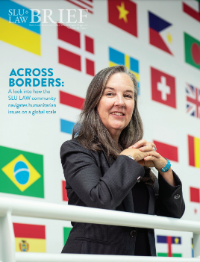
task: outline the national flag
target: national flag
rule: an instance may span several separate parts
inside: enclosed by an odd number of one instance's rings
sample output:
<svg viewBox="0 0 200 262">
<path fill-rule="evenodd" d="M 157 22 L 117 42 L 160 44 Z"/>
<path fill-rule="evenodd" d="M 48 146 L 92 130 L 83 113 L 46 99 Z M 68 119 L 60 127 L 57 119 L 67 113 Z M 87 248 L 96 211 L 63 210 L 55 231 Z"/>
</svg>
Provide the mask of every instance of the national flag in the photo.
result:
<svg viewBox="0 0 200 262">
<path fill-rule="evenodd" d="M 194 257 L 194 253 L 193 244 L 193 237 L 191 240 L 191 257 Z"/>
<path fill-rule="evenodd" d="M 60 100 L 60 111 L 61 115 L 60 124 L 60 131 L 65 133 L 72 134 L 73 128 L 75 124 L 75 123 L 78 119 L 78 117 L 81 111 L 82 107 L 84 103 L 84 99 L 82 98 L 63 91 L 61 91 L 59 92 Z"/>
<path fill-rule="evenodd" d="M 82 9 L 87 9 L 89 13 L 93 14 L 93 0 L 66 0 L 66 1 L 71 3 L 77 6 Z"/>
<path fill-rule="evenodd" d="M 72 228 L 70 227 L 64 227 L 63 230 L 63 235 L 64 245 L 65 245 L 70 233 L 70 232 Z"/>
<path fill-rule="evenodd" d="M 189 1 L 184 1 L 183 4 L 183 10 L 186 14 L 190 16 L 199 22 L 200 22 L 200 0 L 191 0 Z"/>
<path fill-rule="evenodd" d="M 139 91 L 140 89 L 140 82 L 139 65 L 139 61 L 136 59 L 132 57 L 113 48 L 109 47 L 109 65 L 110 67 L 118 65 L 123 65 L 127 67 L 136 77 L 138 86 Z"/>
<path fill-rule="evenodd" d="M 67 192 L 65 186 L 66 188 L 66 181 L 63 180 L 62 183 L 62 200 L 64 201 L 68 201 Z"/>
<path fill-rule="evenodd" d="M 173 236 L 169 236 L 157 235 L 157 240 L 156 244 L 157 256 L 162 257 L 182 257 L 182 241 L 181 237 Z"/>
<path fill-rule="evenodd" d="M 150 44 L 172 55 L 173 55 L 172 51 L 173 47 L 173 43 L 174 41 L 172 36 L 173 32 L 173 29 L 172 24 L 167 21 L 156 15 L 151 12 L 149 12 L 149 40 Z"/>
<path fill-rule="evenodd" d="M 192 166 L 199 168 L 200 168 L 200 138 L 191 136 L 192 135 L 188 135 L 188 145 L 189 161 L 189 165 Z"/>
<path fill-rule="evenodd" d="M 173 145 L 168 144 L 155 140 L 152 141 L 155 143 L 157 150 L 158 153 L 164 157 L 172 161 L 178 162 L 178 147 Z"/>
<path fill-rule="evenodd" d="M 151 84 L 152 100 L 166 105 L 171 107 L 176 108 L 176 94 L 175 77 L 172 76 L 156 69 L 152 67 L 151 68 Z"/>
<path fill-rule="evenodd" d="M 138 36 L 137 29 L 137 4 L 129 0 L 124 1 L 118 0 L 112 1 L 114 0 L 108 0 L 108 22 L 119 28 L 136 37 Z"/>
<path fill-rule="evenodd" d="M 200 41 L 197 39 L 186 33 L 184 33 L 185 51 L 185 62 L 195 67 L 200 70 Z"/>
<path fill-rule="evenodd" d="M 23 224 L 21 223 L 13 223 L 13 226 L 15 238 L 15 248 L 16 252 L 46 252 L 46 237 L 45 226 L 43 225 Z"/>
<path fill-rule="evenodd" d="M 194 116 L 198 118 L 200 118 L 200 89 L 191 85 L 187 83 L 186 84 L 186 113 L 192 116 Z"/>
<path fill-rule="evenodd" d="M 13 1 L 8 0 L 6 1 L 0 1 L 0 28 L 1 26 L 0 40 L 19 48 L 40 56 L 41 54 L 41 24 L 39 20 L 40 16 L 37 12 L 33 12 L 35 19 L 35 23 L 31 23 L 32 10 L 24 6 Z"/>
<path fill-rule="evenodd" d="M 200 188 L 193 187 L 189 187 L 190 202 L 189 206 L 190 212 L 190 216 L 192 220 L 194 220 L 199 221 L 200 219 Z"/>
<path fill-rule="evenodd" d="M 59 63 L 66 66 L 85 73 L 89 75 L 94 76 L 95 75 L 94 48 L 94 39 L 75 30 L 69 28 L 59 23 L 57 24 L 58 36 L 58 57 Z"/>
<path fill-rule="evenodd" d="M 0 146 L 0 154 L 1 158 L 0 165 L 0 192 L 5 193 L 22 195 L 23 196 L 30 196 L 35 197 L 44 198 L 44 194 L 43 161 L 43 155 L 33 153 L 6 147 Z"/>
</svg>

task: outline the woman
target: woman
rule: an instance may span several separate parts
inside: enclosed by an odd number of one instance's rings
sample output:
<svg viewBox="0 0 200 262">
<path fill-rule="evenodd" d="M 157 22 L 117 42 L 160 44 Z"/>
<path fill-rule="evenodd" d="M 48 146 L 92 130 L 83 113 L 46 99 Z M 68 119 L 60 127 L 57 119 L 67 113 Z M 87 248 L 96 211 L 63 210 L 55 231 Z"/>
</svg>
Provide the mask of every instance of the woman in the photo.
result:
<svg viewBox="0 0 200 262">
<path fill-rule="evenodd" d="M 61 160 L 66 181 L 66 187 L 70 205 L 74 205 L 115 210 L 179 218 L 183 215 L 185 207 L 183 198 L 181 181 L 171 168 L 169 161 L 155 151 L 156 147 L 152 142 L 147 143 L 142 137 L 143 133 L 142 123 L 137 106 L 138 87 L 135 77 L 125 66 L 115 66 L 101 70 L 93 79 L 88 88 L 84 105 L 78 123 L 74 129 L 71 140 L 65 142 L 61 147 Z M 103 254 L 156 256 L 154 230 L 137 228 L 72 222 L 73 227 L 62 253 Z M 159 171 L 158 179 L 154 176 L 149 167 L 155 167 Z"/>
</svg>

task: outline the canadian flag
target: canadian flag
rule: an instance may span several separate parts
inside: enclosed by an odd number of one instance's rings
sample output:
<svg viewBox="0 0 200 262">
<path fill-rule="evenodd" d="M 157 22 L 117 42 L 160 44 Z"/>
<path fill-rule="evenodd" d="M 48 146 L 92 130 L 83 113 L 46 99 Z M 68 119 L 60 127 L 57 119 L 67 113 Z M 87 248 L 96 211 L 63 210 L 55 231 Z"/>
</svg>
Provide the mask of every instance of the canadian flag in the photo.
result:
<svg viewBox="0 0 200 262">
<path fill-rule="evenodd" d="M 189 188 L 190 192 L 190 208 L 191 220 L 195 220 L 200 221 L 200 188 L 192 187 Z"/>
<path fill-rule="evenodd" d="M 57 23 L 58 39 L 58 59 L 59 63 L 66 66 L 77 70 L 92 76 L 96 75 L 95 74 L 94 50 L 94 39 L 75 30 L 71 29 L 66 26 L 62 25 L 64 24 Z"/>
<path fill-rule="evenodd" d="M 151 82 L 152 100 L 153 100 L 171 107 L 176 108 L 176 94 L 175 77 L 172 76 L 156 69 L 152 67 L 151 68 Z"/>
</svg>

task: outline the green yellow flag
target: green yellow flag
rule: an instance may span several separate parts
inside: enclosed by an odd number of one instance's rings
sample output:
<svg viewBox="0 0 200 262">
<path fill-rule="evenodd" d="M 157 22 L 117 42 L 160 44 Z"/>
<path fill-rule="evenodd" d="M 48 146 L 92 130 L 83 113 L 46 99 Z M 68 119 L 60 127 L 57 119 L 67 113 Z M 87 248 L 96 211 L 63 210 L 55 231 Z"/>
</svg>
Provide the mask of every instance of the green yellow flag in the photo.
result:
<svg viewBox="0 0 200 262">
<path fill-rule="evenodd" d="M 184 33 L 185 49 L 185 62 L 195 67 L 200 70 L 200 41 L 198 40 L 186 33 Z"/>
<path fill-rule="evenodd" d="M 44 198 L 44 190 L 43 167 L 43 156 L 39 154 L 36 154 L 11 148 L 0 146 L 0 159 L 1 157 L 0 166 L 0 192 L 4 193 L 35 197 Z"/>
</svg>

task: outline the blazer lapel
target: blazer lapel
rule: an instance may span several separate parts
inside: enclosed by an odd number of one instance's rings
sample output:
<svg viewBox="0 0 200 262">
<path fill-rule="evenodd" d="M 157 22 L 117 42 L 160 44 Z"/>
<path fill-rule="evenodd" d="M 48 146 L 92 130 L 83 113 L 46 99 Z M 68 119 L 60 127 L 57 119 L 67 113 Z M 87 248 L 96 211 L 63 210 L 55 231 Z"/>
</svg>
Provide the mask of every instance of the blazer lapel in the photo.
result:
<svg viewBox="0 0 200 262">
<path fill-rule="evenodd" d="M 148 210 L 148 214 L 153 215 L 156 213 L 154 211 L 155 207 L 154 208 L 155 200 L 155 196 L 154 191 L 152 186 L 148 185 L 147 186 L 149 194 L 149 201 Z"/>
</svg>

